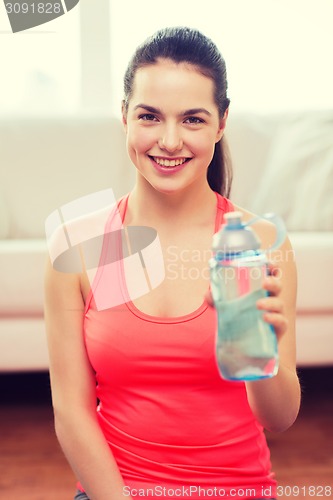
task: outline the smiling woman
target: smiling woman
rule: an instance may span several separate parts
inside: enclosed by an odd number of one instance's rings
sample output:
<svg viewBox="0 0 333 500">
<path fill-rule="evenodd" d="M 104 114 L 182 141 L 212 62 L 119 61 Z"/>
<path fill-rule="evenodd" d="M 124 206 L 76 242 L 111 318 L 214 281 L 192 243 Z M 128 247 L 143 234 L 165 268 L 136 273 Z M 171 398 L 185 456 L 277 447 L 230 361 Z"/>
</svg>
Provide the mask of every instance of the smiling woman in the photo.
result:
<svg viewBox="0 0 333 500">
<path fill-rule="evenodd" d="M 230 184 L 229 170 L 223 154 L 223 136 L 228 116 L 227 78 L 224 59 L 213 42 L 199 31 L 185 27 L 160 29 L 138 47 L 129 63 L 124 82 L 123 120 L 127 141 L 127 150 L 137 174 L 133 189 L 119 200 L 108 218 L 96 278 L 90 283 L 85 268 L 77 274 L 58 273 L 49 262 L 46 275 L 46 318 L 50 359 L 50 369 L 56 432 L 65 453 L 79 480 L 78 498 L 120 499 L 140 491 L 153 492 L 157 484 L 167 499 L 177 487 L 184 499 L 190 486 L 193 500 L 210 495 L 214 488 L 236 498 L 271 498 L 276 493 L 276 482 L 272 470 L 263 428 L 280 431 L 288 428 L 296 418 L 299 406 L 299 385 L 295 367 L 295 264 L 283 258 L 280 278 L 275 271 L 261 283 L 269 295 L 255 307 L 263 311 L 266 321 L 274 328 L 279 348 L 280 362 L 278 374 L 274 378 L 253 382 L 233 383 L 220 377 L 215 357 L 216 311 L 210 306 L 208 262 L 213 235 L 219 230 L 226 212 L 239 209 L 247 220 L 252 215 L 226 198 Z M 144 263 L 148 287 L 140 294 L 131 293 L 133 284 L 138 288 L 140 280 L 133 266 L 126 266 L 124 257 L 125 240 L 113 245 L 108 235 L 116 229 L 116 219 L 129 233 L 131 228 L 154 228 L 159 240 L 158 252 L 141 252 L 140 261 Z M 268 246 L 272 230 L 266 223 L 258 222 L 257 231 L 264 246 Z M 124 300 L 100 309 L 98 298 L 102 295 L 106 303 L 116 290 Z M 108 255 L 113 251 L 119 252 L 115 267 L 108 266 Z M 287 240 L 280 250 L 286 256 L 290 245 Z M 156 275 L 164 277 L 157 284 Z"/>
</svg>

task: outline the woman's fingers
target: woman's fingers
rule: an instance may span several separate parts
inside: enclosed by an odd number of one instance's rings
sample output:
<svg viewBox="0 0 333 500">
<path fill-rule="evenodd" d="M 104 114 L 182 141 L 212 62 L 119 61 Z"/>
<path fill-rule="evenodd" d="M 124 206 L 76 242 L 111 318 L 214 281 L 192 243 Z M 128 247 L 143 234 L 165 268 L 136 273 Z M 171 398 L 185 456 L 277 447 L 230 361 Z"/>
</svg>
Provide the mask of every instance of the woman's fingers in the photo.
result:
<svg viewBox="0 0 333 500">
<path fill-rule="evenodd" d="M 273 327 L 278 338 L 279 338 L 287 331 L 288 327 L 288 321 L 286 317 L 282 314 L 281 313 L 269 312 L 265 312 L 263 315 L 263 319 Z"/>
<path fill-rule="evenodd" d="M 273 326 L 278 336 L 282 335 L 287 330 L 288 322 L 284 314 L 284 304 L 280 297 L 281 291 L 282 289 L 280 277 L 280 269 L 272 263 L 268 263 L 269 273 L 263 282 L 263 288 L 268 292 L 268 296 L 257 301 L 256 305 L 259 310 L 262 310 L 264 320 Z M 214 307 L 214 303 L 210 289 L 205 295 L 205 300 L 209 306 Z"/>
<path fill-rule="evenodd" d="M 283 313 L 283 301 L 277 297 L 273 296 L 267 296 L 266 298 L 262 298 L 258 300 L 256 304 L 258 309 L 267 311 L 268 312 Z"/>
<path fill-rule="evenodd" d="M 263 319 L 267 322 L 272 325 L 278 337 L 282 335 L 287 331 L 288 325 L 288 321 L 284 314 L 284 303 L 279 296 L 281 292 L 281 284 L 278 278 L 270 276 L 265 279 L 263 286 L 263 288 L 267 290 L 269 294 L 268 296 L 257 301 L 256 305 L 259 310 L 263 311 Z"/>
<path fill-rule="evenodd" d="M 282 289 L 280 280 L 276 277 L 271 275 L 266 277 L 263 283 L 263 288 L 268 291 L 270 295 L 274 296 L 278 296 L 281 292 L 281 288 Z"/>
</svg>

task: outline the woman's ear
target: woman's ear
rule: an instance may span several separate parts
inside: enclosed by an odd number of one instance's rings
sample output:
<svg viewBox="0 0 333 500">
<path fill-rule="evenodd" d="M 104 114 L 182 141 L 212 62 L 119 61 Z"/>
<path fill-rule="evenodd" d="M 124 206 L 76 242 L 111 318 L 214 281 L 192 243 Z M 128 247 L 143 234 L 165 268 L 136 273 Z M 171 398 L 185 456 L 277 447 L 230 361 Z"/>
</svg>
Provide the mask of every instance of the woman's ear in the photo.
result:
<svg viewBox="0 0 333 500">
<path fill-rule="evenodd" d="M 227 108 L 222 119 L 220 120 L 219 127 L 217 134 L 216 143 L 220 141 L 223 136 L 226 126 L 229 110 L 229 108 Z"/>
<path fill-rule="evenodd" d="M 122 103 L 122 109 L 121 107 L 122 115 L 122 122 L 124 126 L 125 132 L 127 132 L 127 113 L 125 100 L 123 100 Z"/>
</svg>

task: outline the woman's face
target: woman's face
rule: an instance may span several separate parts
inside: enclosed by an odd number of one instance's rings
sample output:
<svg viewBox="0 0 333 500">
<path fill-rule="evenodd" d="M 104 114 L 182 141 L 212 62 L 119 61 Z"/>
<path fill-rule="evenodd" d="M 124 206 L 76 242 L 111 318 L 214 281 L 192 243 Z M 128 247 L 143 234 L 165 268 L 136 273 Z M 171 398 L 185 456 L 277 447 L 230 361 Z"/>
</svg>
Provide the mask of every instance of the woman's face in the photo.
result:
<svg viewBox="0 0 333 500">
<path fill-rule="evenodd" d="M 159 191 L 165 193 L 170 193 L 207 182 L 206 177 L 207 169 L 213 156 L 215 144 L 222 137 L 226 122 L 227 113 L 221 121 L 214 98 L 214 82 L 197 71 L 194 66 L 184 63 L 176 63 L 167 59 L 161 59 L 155 64 L 140 68 L 135 74 L 133 90 L 126 115 L 123 116 L 127 138 L 127 146 L 130 157 L 139 172 L 139 177 Z"/>
</svg>

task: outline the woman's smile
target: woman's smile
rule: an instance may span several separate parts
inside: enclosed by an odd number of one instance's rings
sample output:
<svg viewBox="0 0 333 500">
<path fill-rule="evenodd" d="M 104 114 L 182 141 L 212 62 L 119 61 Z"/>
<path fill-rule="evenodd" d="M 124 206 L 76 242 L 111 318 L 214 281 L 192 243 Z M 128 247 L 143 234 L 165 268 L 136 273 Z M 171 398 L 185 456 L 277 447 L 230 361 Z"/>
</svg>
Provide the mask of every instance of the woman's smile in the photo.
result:
<svg viewBox="0 0 333 500">
<path fill-rule="evenodd" d="M 179 158 L 175 159 L 171 158 L 171 159 L 155 157 L 152 157 L 154 161 L 160 165 L 160 166 L 169 167 L 174 167 L 182 164 L 189 160 L 190 159 L 183 158 Z"/>
<path fill-rule="evenodd" d="M 157 172 L 164 175 L 171 175 L 177 173 L 187 166 L 191 158 L 169 158 L 152 156 L 148 155 L 153 165 Z"/>
</svg>

